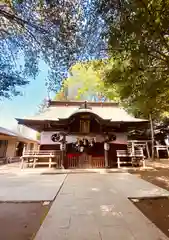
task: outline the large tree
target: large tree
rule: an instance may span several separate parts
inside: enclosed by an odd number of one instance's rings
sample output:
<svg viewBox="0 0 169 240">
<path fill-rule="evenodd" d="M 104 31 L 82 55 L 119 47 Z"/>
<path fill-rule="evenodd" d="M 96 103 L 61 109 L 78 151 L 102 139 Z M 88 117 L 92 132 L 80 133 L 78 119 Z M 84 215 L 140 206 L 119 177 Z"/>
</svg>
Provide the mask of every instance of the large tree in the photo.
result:
<svg viewBox="0 0 169 240">
<path fill-rule="evenodd" d="M 103 0 L 98 2 L 99 10 L 99 14 L 104 18 L 107 23 L 107 37 L 109 44 L 109 55 L 111 59 L 109 66 L 105 68 L 105 79 L 109 85 L 117 84 L 122 102 L 133 112 L 137 115 L 147 117 L 150 113 L 156 118 L 158 116 L 169 108 L 169 77 L 169 32 L 168 28 L 169 16 L 169 0 L 124 0 L 120 1 L 116 0 Z"/>
<path fill-rule="evenodd" d="M 117 90 L 114 86 L 109 86 L 105 85 L 103 80 L 102 79 L 102 65 L 107 63 L 107 60 L 92 60 L 94 61 L 83 62 L 79 62 L 72 66 L 69 71 L 69 77 L 63 80 L 62 87 L 58 92 L 55 97 L 56 100 L 80 100 L 99 101 L 112 100 L 117 101 L 119 98 Z M 99 70 L 99 66 L 101 66 L 100 68 Z"/>
<path fill-rule="evenodd" d="M 0 4 L 0 82 L 0 96 L 9 96 L 11 92 L 10 89 L 16 87 L 15 94 L 18 92 L 17 86 L 26 84 L 26 79 L 30 77 L 35 77 L 39 69 L 39 59 L 43 60 L 49 65 L 48 87 L 52 90 L 56 90 L 61 83 L 63 77 L 65 77 L 70 66 L 77 61 L 92 58 L 105 56 L 101 49 L 103 49 L 104 42 L 101 38 L 102 27 L 105 23 L 96 17 L 94 0 L 34 0 L 18 0 L 14 1 L 10 0 L 3 0 Z M 12 79 L 16 77 L 14 81 Z"/>
</svg>

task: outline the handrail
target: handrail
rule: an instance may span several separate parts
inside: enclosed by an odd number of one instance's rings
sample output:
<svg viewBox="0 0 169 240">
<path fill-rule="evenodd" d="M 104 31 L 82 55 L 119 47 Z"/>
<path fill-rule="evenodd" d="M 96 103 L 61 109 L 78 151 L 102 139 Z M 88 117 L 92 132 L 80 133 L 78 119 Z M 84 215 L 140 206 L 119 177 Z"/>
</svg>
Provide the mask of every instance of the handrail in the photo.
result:
<svg viewBox="0 0 169 240">
<path fill-rule="evenodd" d="M 152 140 L 129 140 L 126 142 L 130 143 L 134 142 L 135 143 L 142 142 L 140 143 L 152 142 Z"/>
<path fill-rule="evenodd" d="M 135 163 L 135 160 L 138 165 L 137 159 L 141 158 L 140 162 L 141 160 L 143 164 L 143 167 L 145 167 L 145 159 L 143 151 L 143 149 L 138 149 L 140 150 L 135 150 L 134 152 L 126 150 L 118 150 L 116 151 L 117 155 L 117 165 L 119 169 L 121 166 L 121 164 L 131 163 L 132 165 L 132 167 Z M 120 158 L 125 158 L 128 157 L 132 159 L 129 161 L 121 161 Z"/>
<path fill-rule="evenodd" d="M 140 156 L 144 156 L 143 150 L 141 149 L 137 150 L 134 151 L 134 152 L 126 150 L 118 150 L 116 151 L 117 155 L 117 157 L 126 157 L 124 156 L 129 157 Z"/>
<path fill-rule="evenodd" d="M 23 157 L 26 156 L 43 156 L 41 155 L 49 156 L 53 156 L 58 155 L 58 152 L 60 155 L 61 151 L 59 150 L 27 150 L 23 152 Z"/>
</svg>

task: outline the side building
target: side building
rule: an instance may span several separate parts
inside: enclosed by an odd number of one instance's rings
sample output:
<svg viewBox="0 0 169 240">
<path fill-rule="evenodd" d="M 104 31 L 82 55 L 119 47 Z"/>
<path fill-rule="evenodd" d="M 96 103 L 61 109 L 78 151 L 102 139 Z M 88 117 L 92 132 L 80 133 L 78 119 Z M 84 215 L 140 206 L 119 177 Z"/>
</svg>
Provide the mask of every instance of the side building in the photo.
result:
<svg viewBox="0 0 169 240">
<path fill-rule="evenodd" d="M 22 155 L 24 147 L 25 145 L 28 149 L 32 150 L 36 148 L 37 150 L 38 146 L 38 141 L 35 140 L 31 138 L 28 138 L 18 133 L 16 133 L 8 129 L 1 127 L 0 128 L 0 162 L 2 163 L 6 163 L 10 161 L 19 160 L 19 159 Z"/>
</svg>

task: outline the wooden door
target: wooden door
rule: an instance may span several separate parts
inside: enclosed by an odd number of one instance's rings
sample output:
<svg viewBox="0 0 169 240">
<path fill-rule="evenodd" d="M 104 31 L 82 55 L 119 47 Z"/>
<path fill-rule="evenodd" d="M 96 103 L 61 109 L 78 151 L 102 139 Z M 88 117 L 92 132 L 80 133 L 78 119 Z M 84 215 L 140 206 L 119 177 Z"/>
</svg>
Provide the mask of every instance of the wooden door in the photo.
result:
<svg viewBox="0 0 169 240">
<path fill-rule="evenodd" d="M 89 155 L 85 153 L 82 153 L 80 157 L 79 158 L 79 168 L 90 168 Z"/>
</svg>

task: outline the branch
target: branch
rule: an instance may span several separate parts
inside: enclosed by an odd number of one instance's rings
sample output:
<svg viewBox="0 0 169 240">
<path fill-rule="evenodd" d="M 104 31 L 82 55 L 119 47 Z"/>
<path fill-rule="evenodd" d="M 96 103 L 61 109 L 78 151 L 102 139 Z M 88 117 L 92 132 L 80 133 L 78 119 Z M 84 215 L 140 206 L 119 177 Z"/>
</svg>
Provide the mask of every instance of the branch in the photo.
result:
<svg viewBox="0 0 169 240">
<path fill-rule="evenodd" d="M 0 28 L 0 33 L 3 33 L 7 35 L 10 35 L 10 33 L 4 29 Z"/>
<path fill-rule="evenodd" d="M 169 64 L 169 57 L 164 54 L 163 53 L 158 51 L 158 50 L 152 48 L 151 51 L 151 52 L 149 52 L 150 55 L 154 57 L 167 63 L 168 66 Z M 159 54 L 160 55 L 155 55 L 151 53 L 152 52 Z"/>
<path fill-rule="evenodd" d="M 160 37 L 164 44 L 168 52 L 169 52 L 169 46 L 166 41 L 165 37 L 161 34 L 160 33 Z"/>
<path fill-rule="evenodd" d="M 15 67 L 17 66 L 15 59 L 15 58 L 11 49 L 9 46 L 9 44 L 8 44 L 6 39 L 5 38 L 5 43 L 8 49 L 9 50 L 14 63 Z"/>
<path fill-rule="evenodd" d="M 163 42 L 165 46 L 166 47 L 168 52 L 169 52 L 169 46 L 166 41 L 162 32 L 160 28 L 160 25 L 158 25 L 155 30 L 156 32 L 157 28 L 158 27 L 160 38 Z M 155 20 L 154 17 L 153 17 L 151 12 L 147 7 L 144 1 L 145 0 L 139 0 L 143 5 L 143 6 L 145 9 L 145 11 L 146 9 L 149 15 L 151 19 L 152 17 L 152 19 L 155 24 Z M 161 55 L 167 59 L 169 58 L 166 58 L 166 55 L 160 53 Z M 147 22 L 150 28 L 151 28 L 151 24 L 150 26 L 149 22 Z"/>
<path fill-rule="evenodd" d="M 12 20 L 16 22 L 22 26 L 27 25 L 39 31 L 44 33 L 48 33 L 48 31 L 38 26 L 36 26 L 36 25 L 29 22 L 28 21 L 18 17 L 18 16 L 9 13 L 4 10 L 0 9 L 0 14 L 4 16 L 6 18 L 11 21 Z"/>
<path fill-rule="evenodd" d="M 31 36 L 40 47 L 41 45 L 40 43 L 36 38 L 31 32 L 28 28 L 25 28 L 29 35 L 30 33 Z"/>
</svg>

